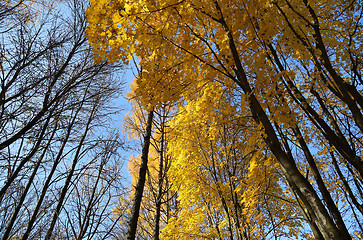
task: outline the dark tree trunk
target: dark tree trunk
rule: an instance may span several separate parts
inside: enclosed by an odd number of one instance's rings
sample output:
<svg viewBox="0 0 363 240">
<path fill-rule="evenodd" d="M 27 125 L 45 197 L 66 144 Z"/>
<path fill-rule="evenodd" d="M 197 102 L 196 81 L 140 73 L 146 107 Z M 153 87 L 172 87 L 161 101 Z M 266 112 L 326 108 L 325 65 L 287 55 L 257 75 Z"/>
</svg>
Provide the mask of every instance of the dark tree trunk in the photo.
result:
<svg viewBox="0 0 363 240">
<path fill-rule="evenodd" d="M 132 206 L 130 219 L 128 225 L 126 240 L 134 240 L 136 236 L 136 232 L 138 219 L 139 215 L 141 202 L 145 183 L 147 168 L 148 157 L 152 127 L 152 122 L 154 113 L 152 109 L 148 114 L 146 129 L 142 151 L 141 160 L 141 164 L 139 172 L 139 176 L 137 184 L 135 189 L 135 193 Z"/>
<path fill-rule="evenodd" d="M 163 191 L 164 169 L 164 130 L 165 132 L 164 124 L 164 120 L 163 118 L 161 129 L 161 137 L 159 153 L 159 161 L 158 182 L 158 186 L 156 200 L 155 214 L 154 221 L 153 240 L 159 240 L 160 225 L 161 205 Z"/>
</svg>

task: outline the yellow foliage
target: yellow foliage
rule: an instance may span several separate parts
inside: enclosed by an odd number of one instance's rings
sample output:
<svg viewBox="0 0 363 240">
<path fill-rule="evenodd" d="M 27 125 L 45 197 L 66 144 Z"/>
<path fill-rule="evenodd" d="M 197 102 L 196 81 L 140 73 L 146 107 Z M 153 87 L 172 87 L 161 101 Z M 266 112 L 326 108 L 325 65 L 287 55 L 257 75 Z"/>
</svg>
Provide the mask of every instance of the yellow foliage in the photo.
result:
<svg viewBox="0 0 363 240">
<path fill-rule="evenodd" d="M 338 189 L 343 183 L 333 171 L 331 148 L 348 159 L 347 154 L 362 162 L 362 126 L 358 126 L 362 106 L 361 85 L 358 80 L 362 70 L 361 58 L 363 35 L 361 20 L 362 5 L 354 1 L 322 0 L 298 1 L 244 0 L 165 0 L 161 1 L 93 0 L 87 12 L 88 18 L 87 37 L 93 47 L 96 61 L 127 61 L 135 56 L 142 67 L 142 74 L 137 78 L 133 93 L 139 100 L 142 107 L 154 107 L 166 102 L 179 102 L 176 116 L 172 119 L 170 140 L 168 147 L 173 160 L 168 176 L 179 196 L 180 209 L 162 232 L 165 239 L 197 239 L 221 237 L 246 232 L 256 239 L 262 239 L 267 234 L 282 234 L 288 237 L 305 236 L 295 221 L 284 221 L 290 216 L 297 217 L 295 202 L 285 195 L 289 192 L 280 174 L 290 175 L 279 159 L 274 159 L 270 150 L 279 148 L 297 169 L 299 177 L 307 181 L 306 185 L 318 190 L 316 179 L 311 173 L 312 165 L 308 163 L 300 139 L 304 141 L 312 152 L 312 157 L 327 188 L 338 202 L 340 196 L 346 196 Z M 236 201 L 243 207 L 234 217 L 231 212 Z M 273 221 L 282 222 L 274 233 L 268 232 Z M 293 131 L 298 128 L 302 133 L 302 138 Z M 235 218 L 243 218 L 239 227 Z M 283 172 L 279 168 L 276 160 L 283 166 Z M 352 106 L 358 108 L 352 115 Z M 228 171 L 234 166 L 233 175 Z M 283 196 L 281 200 L 272 196 Z M 342 141 L 345 149 L 340 149 Z M 315 200 L 320 200 L 317 193 Z"/>
</svg>

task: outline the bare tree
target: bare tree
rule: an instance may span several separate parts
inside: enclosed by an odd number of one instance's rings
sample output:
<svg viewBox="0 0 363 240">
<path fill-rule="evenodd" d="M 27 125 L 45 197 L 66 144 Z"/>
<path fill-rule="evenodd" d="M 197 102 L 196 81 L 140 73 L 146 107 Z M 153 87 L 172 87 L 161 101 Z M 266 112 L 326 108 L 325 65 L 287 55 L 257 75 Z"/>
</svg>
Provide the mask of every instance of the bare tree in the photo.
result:
<svg viewBox="0 0 363 240">
<path fill-rule="evenodd" d="M 0 3 L 1 38 L 0 49 L 0 173 L 0 235 L 3 240 L 16 237 L 20 239 L 104 239 L 112 235 L 118 219 L 113 217 L 112 209 L 118 196 L 123 190 L 121 184 L 121 174 L 122 160 L 120 153 L 123 144 L 115 129 L 106 123 L 117 109 L 112 107 L 112 103 L 120 93 L 122 84 L 118 74 L 122 69 L 122 65 L 94 62 L 90 47 L 84 37 L 86 3 L 82 1 L 62 1 L 55 3 L 37 1 L 37 6 L 22 0 L 10 4 Z"/>
</svg>

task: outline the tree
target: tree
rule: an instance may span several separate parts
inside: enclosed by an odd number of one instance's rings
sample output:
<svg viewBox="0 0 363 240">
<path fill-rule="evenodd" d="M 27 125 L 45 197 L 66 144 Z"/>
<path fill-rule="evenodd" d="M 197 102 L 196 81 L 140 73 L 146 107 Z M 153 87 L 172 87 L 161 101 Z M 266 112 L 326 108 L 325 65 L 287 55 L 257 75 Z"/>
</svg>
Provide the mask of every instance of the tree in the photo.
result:
<svg viewBox="0 0 363 240">
<path fill-rule="evenodd" d="M 170 209 L 169 205 L 174 196 L 169 187 L 167 172 L 171 164 L 171 159 L 167 152 L 168 136 L 168 125 L 173 109 L 173 104 L 169 103 L 165 103 L 154 108 L 153 126 L 154 128 L 151 138 L 146 172 L 145 187 L 143 191 L 143 197 L 140 208 L 140 214 L 138 222 L 138 227 L 137 236 L 143 239 L 159 239 L 160 228 L 166 224 L 169 218 Z M 132 104 L 132 114 L 125 117 L 125 128 L 129 133 L 130 137 L 140 140 L 145 133 L 145 127 L 147 124 L 146 112 L 140 104 L 139 99 L 130 95 L 129 97 Z M 133 179 L 133 182 L 137 182 L 139 178 L 140 158 L 132 156 L 129 161 L 129 171 Z M 130 196 L 133 196 L 133 191 Z M 125 199 L 120 200 L 125 202 Z"/>
<path fill-rule="evenodd" d="M 275 237 L 297 238 L 297 234 L 302 232 L 301 225 L 302 216 L 297 212 L 298 205 L 283 185 L 283 180 L 277 166 L 276 161 L 267 150 L 260 135 L 254 132 L 255 126 L 252 118 L 244 116 L 230 100 L 229 94 L 217 85 L 203 86 L 193 100 L 181 109 L 171 124 L 170 151 L 173 161 L 168 174 L 173 184 L 173 189 L 178 192 L 180 202 L 179 213 L 173 217 L 162 232 L 164 239 L 265 239 Z M 248 139 L 255 139 L 255 141 L 248 141 Z M 211 105 L 205 103 L 211 101 Z"/>
<path fill-rule="evenodd" d="M 128 224 L 127 236 L 126 237 L 128 240 L 135 239 L 137 227 L 138 218 L 139 218 L 140 207 L 142 199 L 146 178 L 147 167 L 149 151 L 151 135 L 152 133 L 152 123 L 154 112 L 154 110 L 150 110 L 148 114 L 146 128 L 142 150 L 141 161 L 138 178 L 135 190 L 130 217 Z"/>
<path fill-rule="evenodd" d="M 117 219 L 113 219 L 111 208 L 117 194 L 124 190 L 120 184 L 121 159 L 119 153 L 122 143 L 116 131 L 103 122 L 109 118 L 116 109 L 109 104 L 118 96 L 122 82 L 113 75 L 123 70 L 121 64 L 95 63 L 92 58 L 91 49 L 84 36 L 84 32 L 86 24 L 84 12 L 86 5 L 81 1 L 44 2 L 40 1 L 2 1 L 0 5 L 1 38 L 0 109 L 0 166 L 2 170 L 0 174 L 0 239 L 49 239 L 71 237 L 77 239 L 102 239 L 111 235 Z M 81 186 L 77 183 L 88 181 L 88 186 Z M 81 194 L 87 187 L 91 191 Z"/>
<path fill-rule="evenodd" d="M 363 165 L 361 155 L 363 122 L 361 84 L 362 53 L 362 5 L 360 1 L 265 1 L 212 0 L 208 1 L 144 1 L 132 2 L 120 0 L 116 1 L 93 1 L 87 12 L 89 25 L 87 31 L 87 36 L 93 46 L 96 59 L 122 60 L 126 61 L 136 54 L 146 74 L 139 79 L 136 93 L 142 97 L 144 104 L 154 104 L 179 97 L 187 106 L 201 86 L 222 84 L 222 89 L 236 89 L 234 97 L 241 112 L 252 116 L 257 126 L 253 129 L 262 136 L 267 147 L 276 159 L 287 182 L 302 204 L 302 208 L 316 239 L 350 239 L 354 231 L 361 231 L 361 221 L 358 216 L 352 225 L 346 220 L 351 216 L 361 215 Z M 165 71 L 174 73 L 174 80 L 155 81 L 155 77 Z M 212 100 L 204 102 L 211 112 L 215 111 Z M 340 209 L 344 200 L 350 203 Z"/>
<path fill-rule="evenodd" d="M 167 171 L 170 166 L 170 159 L 167 153 L 168 126 L 167 124 L 174 105 L 171 103 L 163 103 L 152 108 L 152 118 L 150 118 L 150 110 L 146 107 L 141 106 L 140 99 L 132 92 L 127 96 L 132 105 L 132 113 L 126 116 L 124 127 L 129 137 L 141 142 L 142 138 L 142 151 L 141 156 L 131 156 L 129 162 L 129 171 L 133 180 L 133 186 L 130 197 L 134 199 L 130 214 L 129 227 L 133 219 L 137 219 L 133 226 L 134 232 L 131 237 L 129 228 L 127 237 L 134 239 L 136 237 L 146 239 L 146 238 L 159 239 L 160 226 L 164 225 L 168 218 L 169 190 L 167 176 Z M 139 77 L 143 74 L 142 67 L 138 69 Z M 120 200 L 123 205 L 128 200 L 121 197 Z M 139 204 L 137 211 L 135 208 L 136 198 Z M 131 89 L 135 89 L 134 82 Z M 145 184 L 142 190 L 141 184 Z M 145 148 L 149 148 L 146 153 Z M 133 216 L 138 214 L 137 218 Z M 148 146 L 144 145 L 148 142 Z"/>
</svg>

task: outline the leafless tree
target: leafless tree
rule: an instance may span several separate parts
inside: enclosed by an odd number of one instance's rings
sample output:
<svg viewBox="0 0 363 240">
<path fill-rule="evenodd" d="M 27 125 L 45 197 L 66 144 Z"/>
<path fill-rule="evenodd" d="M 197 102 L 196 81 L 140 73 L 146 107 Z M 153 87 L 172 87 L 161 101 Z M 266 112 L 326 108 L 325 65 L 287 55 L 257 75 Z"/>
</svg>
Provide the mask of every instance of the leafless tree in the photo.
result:
<svg viewBox="0 0 363 240">
<path fill-rule="evenodd" d="M 33 5 L 28 1 L 21 0 L 7 5 L 3 0 L 0 5 L 0 55 L 0 177 L 0 235 L 3 240 L 16 237 L 20 239 L 105 239 L 112 236 L 117 220 L 113 215 L 112 208 L 122 190 L 121 181 L 122 158 L 120 152 L 123 144 L 116 131 L 110 124 L 106 124 L 117 110 L 111 104 L 120 93 L 122 82 L 118 74 L 122 70 L 122 66 L 105 62 L 94 63 L 91 50 L 84 36 L 86 2 L 69 0 L 56 2 L 40 1 Z"/>
</svg>

